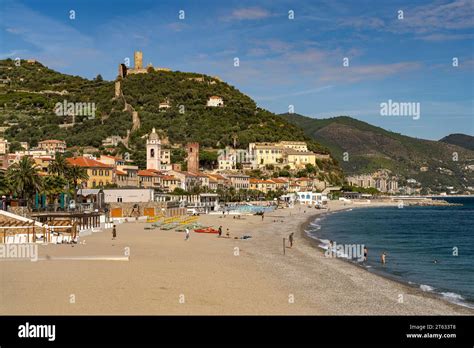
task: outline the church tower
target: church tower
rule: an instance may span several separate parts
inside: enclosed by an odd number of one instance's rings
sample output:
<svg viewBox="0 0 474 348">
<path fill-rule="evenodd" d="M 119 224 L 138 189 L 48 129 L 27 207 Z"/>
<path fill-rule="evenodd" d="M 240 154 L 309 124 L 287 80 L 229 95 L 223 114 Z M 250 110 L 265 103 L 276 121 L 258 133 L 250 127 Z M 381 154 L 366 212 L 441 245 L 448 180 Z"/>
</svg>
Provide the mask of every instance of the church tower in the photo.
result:
<svg viewBox="0 0 474 348">
<path fill-rule="evenodd" d="M 152 131 L 148 137 L 146 145 L 147 157 L 147 164 L 146 169 L 151 169 L 160 170 L 161 164 L 161 142 L 158 135 L 153 127 Z"/>
</svg>

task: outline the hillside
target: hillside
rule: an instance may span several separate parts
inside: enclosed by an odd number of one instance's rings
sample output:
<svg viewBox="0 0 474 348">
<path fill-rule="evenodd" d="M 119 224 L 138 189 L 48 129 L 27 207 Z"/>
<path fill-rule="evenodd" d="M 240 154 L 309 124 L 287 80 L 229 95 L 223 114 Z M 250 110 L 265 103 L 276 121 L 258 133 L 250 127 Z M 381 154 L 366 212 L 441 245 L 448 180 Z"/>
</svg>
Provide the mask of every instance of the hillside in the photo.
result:
<svg viewBox="0 0 474 348">
<path fill-rule="evenodd" d="M 388 169 L 405 179 L 413 178 L 435 191 L 440 190 L 447 186 L 453 186 L 457 189 L 462 189 L 468 186 L 474 186 L 474 178 L 473 171 L 466 166 L 474 164 L 474 152 L 457 146 L 441 142 L 418 139 L 391 132 L 358 120 L 345 116 L 326 119 L 316 119 L 295 114 L 281 114 L 282 118 L 304 129 L 305 133 L 316 141 L 329 148 L 333 157 L 340 163 L 346 175 L 372 172 L 382 168 Z M 343 155 L 346 151 L 349 157 L 348 161 L 343 161 Z M 458 161 L 452 160 L 455 152 L 458 156 Z M 427 171 L 420 171 L 421 167 L 428 167 Z"/>
<path fill-rule="evenodd" d="M 125 137 L 132 128 L 131 109 L 138 112 L 141 126 L 130 134 L 127 150 L 138 165 L 143 165 L 145 142 L 144 135 L 150 132 L 153 127 L 164 130 L 172 143 L 199 142 L 202 147 L 223 148 L 236 142 L 238 147 L 243 148 L 250 142 L 293 140 L 306 140 L 311 150 L 328 154 L 328 150 L 304 134 L 302 130 L 270 112 L 256 107 L 255 102 L 232 86 L 213 77 L 194 73 L 159 71 L 150 71 L 146 74 L 129 75 L 121 80 L 123 96 L 115 97 L 115 81 L 105 81 L 99 76 L 92 80 L 66 75 L 50 69 L 38 62 L 29 63 L 23 59 L 18 67 L 12 59 L 0 60 L 0 108 L 0 124 L 4 129 L 4 137 L 12 142 L 26 141 L 32 146 L 36 146 L 39 141 L 50 138 L 67 140 L 67 146 L 91 146 L 101 149 L 101 141 L 114 134 Z M 70 102 L 95 103 L 95 118 L 63 116 L 57 116 L 54 111 L 56 103 Z M 206 101 L 213 95 L 223 97 L 225 107 L 206 107 Z M 327 162 L 324 170 L 339 172 L 337 164 Z M 166 101 L 170 103 L 170 109 L 160 109 L 159 104 Z"/>
<path fill-rule="evenodd" d="M 451 134 L 441 139 L 440 138 L 440 142 L 444 142 L 445 143 L 459 146 L 464 148 L 470 150 L 474 151 L 474 137 L 464 134 Z"/>
</svg>

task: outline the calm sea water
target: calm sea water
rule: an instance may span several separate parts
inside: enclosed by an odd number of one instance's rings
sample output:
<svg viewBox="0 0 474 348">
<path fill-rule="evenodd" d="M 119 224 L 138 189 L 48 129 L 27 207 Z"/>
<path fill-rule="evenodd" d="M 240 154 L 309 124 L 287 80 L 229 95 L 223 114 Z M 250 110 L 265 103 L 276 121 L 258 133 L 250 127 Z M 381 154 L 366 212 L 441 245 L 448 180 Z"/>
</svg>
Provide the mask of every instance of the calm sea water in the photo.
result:
<svg viewBox="0 0 474 348">
<path fill-rule="evenodd" d="M 425 291 L 435 292 L 453 302 L 474 308 L 474 198 L 470 197 L 445 198 L 448 202 L 464 204 L 463 206 L 443 207 L 407 207 L 359 208 L 343 212 L 329 213 L 311 223 L 306 232 L 312 237 L 323 241 L 332 240 L 339 244 L 362 244 L 368 247 L 368 261 L 360 264 L 370 270 L 406 282 Z M 387 254 L 387 265 L 381 265 L 380 258 L 383 251 Z M 457 250 L 458 256 L 453 255 Z"/>
</svg>

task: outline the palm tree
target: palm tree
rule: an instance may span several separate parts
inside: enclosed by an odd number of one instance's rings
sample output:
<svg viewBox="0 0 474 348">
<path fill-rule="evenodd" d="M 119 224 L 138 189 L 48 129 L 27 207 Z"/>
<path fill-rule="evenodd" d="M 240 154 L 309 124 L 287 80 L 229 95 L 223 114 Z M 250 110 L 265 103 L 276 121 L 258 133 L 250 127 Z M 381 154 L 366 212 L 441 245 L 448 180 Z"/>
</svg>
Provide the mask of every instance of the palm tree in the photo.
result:
<svg viewBox="0 0 474 348">
<path fill-rule="evenodd" d="M 78 187 L 77 187 L 79 180 L 87 180 L 89 177 L 85 168 L 75 165 L 68 167 L 68 169 L 66 175 L 67 179 L 71 182 L 72 182 L 74 191 L 74 202 L 77 202 L 77 191 Z"/>
<path fill-rule="evenodd" d="M 0 195 L 4 195 L 7 196 L 11 195 L 13 190 L 12 187 L 11 183 L 7 175 L 5 170 L 0 170 Z"/>
<path fill-rule="evenodd" d="M 13 164 L 8 168 L 7 177 L 11 184 L 13 191 L 20 197 L 27 201 L 27 207 L 29 207 L 30 201 L 34 194 L 42 188 L 42 179 L 39 174 L 40 170 L 32 158 L 25 156 L 20 159 L 20 161 Z"/>
<path fill-rule="evenodd" d="M 56 174 L 60 176 L 65 177 L 70 166 L 65 157 L 57 152 L 54 161 L 51 162 L 49 166 L 49 172 L 52 174 Z"/>
<path fill-rule="evenodd" d="M 45 177 L 45 178 L 43 182 L 44 184 L 44 190 L 48 198 L 48 201 L 54 203 L 57 198 L 64 190 L 67 184 L 68 184 L 66 179 L 61 176 L 52 175 Z"/>
</svg>

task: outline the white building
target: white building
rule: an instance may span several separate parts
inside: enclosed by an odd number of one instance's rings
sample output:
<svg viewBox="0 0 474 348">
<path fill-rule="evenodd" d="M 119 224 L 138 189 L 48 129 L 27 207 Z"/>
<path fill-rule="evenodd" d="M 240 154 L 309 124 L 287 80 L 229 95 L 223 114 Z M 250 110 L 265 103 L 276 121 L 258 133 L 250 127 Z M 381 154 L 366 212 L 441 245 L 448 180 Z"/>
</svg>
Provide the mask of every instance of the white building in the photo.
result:
<svg viewBox="0 0 474 348">
<path fill-rule="evenodd" d="M 308 192 L 298 192 L 296 193 L 298 197 L 297 200 L 298 200 L 300 204 L 311 205 L 321 205 L 326 204 L 328 199 L 326 194 L 314 192 L 306 191 Z"/>
<path fill-rule="evenodd" d="M 161 142 L 158 135 L 154 127 L 147 140 L 146 144 L 147 164 L 146 169 L 149 170 L 149 169 L 160 170 L 161 168 Z"/>
<path fill-rule="evenodd" d="M 223 97 L 215 96 L 210 96 L 207 102 L 207 106 L 214 107 L 222 107 L 224 106 L 224 102 L 222 98 Z"/>
<path fill-rule="evenodd" d="M 103 189 L 105 203 L 117 203 L 115 202 L 124 203 L 139 203 L 154 202 L 154 189 Z"/>
</svg>

